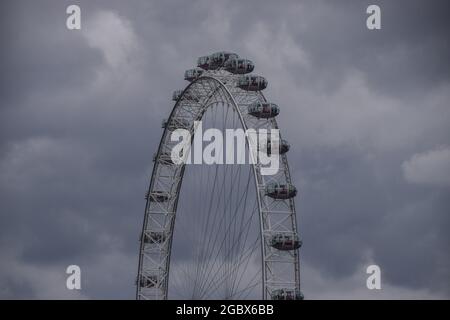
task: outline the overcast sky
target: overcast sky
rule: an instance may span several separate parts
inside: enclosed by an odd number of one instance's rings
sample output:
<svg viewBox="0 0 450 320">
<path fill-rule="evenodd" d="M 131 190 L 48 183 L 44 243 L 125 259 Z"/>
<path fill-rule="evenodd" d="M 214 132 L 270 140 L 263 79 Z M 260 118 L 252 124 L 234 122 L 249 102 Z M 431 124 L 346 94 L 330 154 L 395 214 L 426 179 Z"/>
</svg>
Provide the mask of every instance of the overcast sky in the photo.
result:
<svg viewBox="0 0 450 320">
<path fill-rule="evenodd" d="M 282 109 L 278 119 L 283 135 L 291 144 L 288 158 L 295 185 L 300 189 L 296 202 L 299 226 L 305 244 L 301 250 L 302 290 L 307 298 L 450 298 L 450 64 L 449 1 L 317 1 L 185 1 L 181 0 L 141 1 L 32 1 L 1 1 L 0 21 L 0 298 L 134 298 L 139 239 L 145 203 L 144 196 L 161 133 L 161 120 L 171 112 L 171 91 L 185 87 L 184 70 L 193 66 L 198 56 L 222 50 L 232 51 L 255 62 L 255 73 L 264 75 L 270 83 L 264 94 Z M 65 286 L 65 267 L 75 263 L 82 268 L 82 291 L 68 291 Z M 382 274 L 382 291 L 366 289 L 366 266 L 379 264 Z M 66 6 L 77 3 L 81 8 L 82 30 L 66 29 Z M 366 8 L 370 3 L 381 6 L 381 30 L 371 31 L 366 28 Z"/>
</svg>

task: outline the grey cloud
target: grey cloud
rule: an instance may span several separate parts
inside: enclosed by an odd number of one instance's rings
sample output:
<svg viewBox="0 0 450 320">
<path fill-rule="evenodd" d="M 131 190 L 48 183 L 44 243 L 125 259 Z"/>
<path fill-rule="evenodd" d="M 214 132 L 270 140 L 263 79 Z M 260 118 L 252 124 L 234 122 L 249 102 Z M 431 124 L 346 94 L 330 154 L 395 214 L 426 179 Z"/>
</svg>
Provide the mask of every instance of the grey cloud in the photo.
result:
<svg viewBox="0 0 450 320">
<path fill-rule="evenodd" d="M 283 136 L 292 143 L 289 159 L 294 181 L 301 191 L 296 201 L 304 245 L 301 251 L 303 292 L 310 298 L 449 297 L 449 194 L 448 186 L 411 184 L 406 176 L 412 178 L 424 161 L 415 161 L 413 156 L 448 144 L 450 118 L 448 109 L 449 85 L 448 3 L 444 1 L 379 1 L 382 11 L 382 30 L 371 32 L 365 28 L 365 9 L 370 2 L 338 1 L 286 1 L 281 3 L 254 1 L 133 1 L 78 1 L 82 8 L 83 26 L 81 31 L 68 32 L 65 28 L 65 1 L 6 1 L 1 14 L 0 159 L 0 296 L 4 298 L 133 298 L 139 237 L 152 156 L 158 145 L 161 133 L 161 120 L 170 113 L 172 90 L 185 87 L 182 72 L 194 64 L 197 56 L 223 49 L 233 51 L 256 62 L 255 72 L 267 77 L 270 83 L 265 95 L 281 106 L 279 118 Z M 90 33 L 104 12 L 126 27 L 125 37 L 119 44 L 127 44 L 127 31 L 135 38 L 137 48 L 119 52 L 120 64 L 110 65 L 104 54 L 117 39 L 113 30 L 104 30 L 95 37 Z M 81 295 L 69 293 L 63 287 L 65 266 L 79 263 L 86 275 Z M 383 271 L 384 294 L 368 293 L 365 287 L 364 265 L 378 263 Z M 195 207 L 193 191 L 185 189 L 186 208 Z M 182 259 L 190 258 L 181 254 L 188 245 L 182 243 L 178 250 Z"/>
<path fill-rule="evenodd" d="M 446 173 L 450 171 L 450 150 L 445 147 L 440 147 L 440 148 L 423 153 L 419 153 L 414 155 L 408 160 L 403 163 L 402 167 L 405 179 L 409 182 L 414 183 L 420 183 L 432 185 L 450 185 L 450 177 Z"/>
</svg>

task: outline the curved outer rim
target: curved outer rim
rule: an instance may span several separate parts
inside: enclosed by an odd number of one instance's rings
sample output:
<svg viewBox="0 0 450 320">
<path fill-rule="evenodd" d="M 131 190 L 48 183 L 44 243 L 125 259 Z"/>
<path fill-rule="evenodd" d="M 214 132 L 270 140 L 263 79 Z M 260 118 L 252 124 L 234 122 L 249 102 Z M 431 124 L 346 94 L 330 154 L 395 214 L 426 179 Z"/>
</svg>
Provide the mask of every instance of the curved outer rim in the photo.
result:
<svg viewBox="0 0 450 320">
<path fill-rule="evenodd" d="M 265 244 L 261 197 L 260 189 L 257 181 L 264 181 L 258 167 L 253 162 L 252 166 L 253 174 L 253 178 L 257 195 L 260 228 L 262 273 L 262 299 L 267 300 L 266 277 Z M 190 87 L 201 81 L 208 80 L 215 82 L 220 86 L 216 90 L 220 88 L 224 91 L 230 100 L 234 110 L 236 111 L 244 131 L 249 128 L 233 95 L 225 84 L 220 79 L 210 75 L 203 75 L 188 84 L 176 102 L 167 120 L 170 123 L 183 98 Z M 169 278 L 171 252 L 173 236 L 174 225 L 176 221 L 176 215 L 179 196 L 184 174 L 185 166 L 183 164 L 180 175 L 180 181 L 176 193 L 176 198 L 174 202 L 174 217 L 171 224 L 168 249 L 169 249 L 165 272 L 166 272 L 166 278 L 164 288 L 164 299 L 167 299 Z M 142 229 L 139 254 L 138 273 L 136 293 L 136 298 L 140 299 L 140 284 L 139 280 L 141 275 L 143 259 L 143 252 L 145 244 L 143 240 L 143 236 L 148 222 L 148 208 L 151 201 L 148 199 L 146 203 L 144 218 Z M 153 167 L 148 192 L 153 189 L 155 178 L 159 164 L 158 159 L 167 134 L 171 132 L 165 127 L 158 146 L 157 157 Z M 295 281 L 299 289 L 300 286 L 298 252 L 296 249 L 294 253 L 295 259 Z M 290 205 L 292 210 L 293 228 L 293 232 L 297 233 L 296 210 L 293 200 Z M 286 175 L 286 179 L 291 182 L 290 172 L 287 161 L 284 161 Z M 206 101 L 203 106 L 204 110 L 201 117 L 211 105 Z M 271 120 L 274 128 L 279 128 L 274 117 Z M 258 93 L 264 101 L 267 101 L 260 90 Z M 249 143 L 247 135 L 245 140 L 249 151 Z M 208 100 L 214 95 L 212 93 Z"/>
</svg>

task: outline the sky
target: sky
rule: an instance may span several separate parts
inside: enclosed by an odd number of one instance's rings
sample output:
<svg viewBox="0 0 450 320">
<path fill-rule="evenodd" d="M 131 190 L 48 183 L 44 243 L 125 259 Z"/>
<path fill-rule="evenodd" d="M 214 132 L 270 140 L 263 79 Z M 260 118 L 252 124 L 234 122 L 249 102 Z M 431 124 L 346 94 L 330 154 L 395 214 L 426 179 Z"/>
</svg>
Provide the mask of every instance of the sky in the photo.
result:
<svg viewBox="0 0 450 320">
<path fill-rule="evenodd" d="M 300 251 L 302 291 L 307 299 L 450 299 L 450 84 L 449 1 L 311 0 L 304 1 L 110 0 L 74 1 L 3 1 L 0 13 L 0 213 L 0 299 L 134 299 L 140 233 L 145 204 L 144 194 L 149 182 L 153 156 L 162 133 L 161 122 L 172 111 L 171 91 L 184 88 L 183 71 L 195 65 L 196 57 L 227 49 L 255 62 L 255 72 L 265 76 L 270 84 L 263 94 L 279 105 L 281 110 L 277 120 L 291 147 L 288 157 L 293 182 L 300 191 L 296 203 L 299 229 L 304 243 Z M 66 268 L 73 263 L 82 269 L 82 290 L 66 289 Z M 81 7 L 81 30 L 66 29 L 66 7 L 72 3 Z M 381 30 L 366 29 L 366 8 L 372 3 L 381 7 Z M 381 268 L 381 290 L 366 289 L 366 267 L 375 263 Z"/>
</svg>

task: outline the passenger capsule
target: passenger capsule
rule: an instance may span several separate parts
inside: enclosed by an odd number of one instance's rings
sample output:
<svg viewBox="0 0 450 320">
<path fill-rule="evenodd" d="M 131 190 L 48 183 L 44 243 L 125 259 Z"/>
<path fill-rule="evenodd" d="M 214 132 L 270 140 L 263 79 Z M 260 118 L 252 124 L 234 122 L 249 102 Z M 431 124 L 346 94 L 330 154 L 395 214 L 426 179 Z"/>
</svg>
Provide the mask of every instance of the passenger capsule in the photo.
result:
<svg viewBox="0 0 450 320">
<path fill-rule="evenodd" d="M 144 288 L 152 288 L 156 286 L 158 282 L 158 277 L 155 275 L 151 275 L 147 276 L 141 276 L 140 282 L 140 286 Z"/>
<path fill-rule="evenodd" d="M 163 191 L 154 191 L 152 192 L 148 193 L 147 191 L 146 196 L 147 201 L 148 199 L 152 202 L 164 202 L 169 200 L 170 196 L 171 195 L 167 192 Z"/>
<path fill-rule="evenodd" d="M 286 140 L 282 139 L 279 142 L 279 154 L 283 154 L 289 151 L 290 147 L 289 143 Z M 271 142 L 272 141 L 268 140 L 266 145 L 266 152 L 270 157 L 272 149 Z"/>
<path fill-rule="evenodd" d="M 209 68 L 209 63 L 210 57 L 208 56 L 202 56 L 198 58 L 197 62 L 197 66 L 205 70 L 208 70 Z"/>
<path fill-rule="evenodd" d="M 248 91 L 260 91 L 266 88 L 268 83 L 266 79 L 264 77 L 255 75 L 244 75 L 239 78 L 237 86 L 242 89 Z"/>
<path fill-rule="evenodd" d="M 259 102 L 255 102 L 248 106 L 248 113 L 253 116 L 259 118 L 266 118 L 264 119 L 272 118 L 278 115 L 280 110 L 278 106 L 276 104 L 272 103 L 265 102 L 261 102 L 257 101 Z"/>
<path fill-rule="evenodd" d="M 189 121 L 186 120 L 181 118 L 177 119 L 178 118 L 174 118 L 169 122 L 166 118 L 162 123 L 162 128 L 166 128 L 170 131 L 172 132 L 176 130 L 177 129 L 184 129 L 189 130 L 190 126 L 191 126 Z"/>
<path fill-rule="evenodd" d="M 297 235 L 293 234 L 280 233 L 273 236 L 270 240 L 270 242 L 271 246 L 279 250 L 286 251 L 295 250 L 301 247 L 302 243 L 302 242 Z"/>
<path fill-rule="evenodd" d="M 281 138 L 281 143 L 279 145 L 279 154 L 284 154 L 290 150 L 290 146 L 288 142 L 286 140 L 282 139 Z"/>
<path fill-rule="evenodd" d="M 274 199 L 280 199 L 282 200 L 289 199 L 296 196 L 297 194 L 297 190 L 294 185 L 286 184 L 282 184 L 272 183 L 266 186 L 266 195 Z"/>
<path fill-rule="evenodd" d="M 174 101 L 178 101 L 180 98 L 183 92 L 183 90 L 175 90 L 172 95 L 172 100 Z"/>
<path fill-rule="evenodd" d="M 254 65 L 252 61 L 245 59 L 229 59 L 225 62 L 224 66 L 225 70 L 229 71 L 230 73 L 237 74 L 246 74 L 252 72 L 254 69 Z"/>
<path fill-rule="evenodd" d="M 214 53 L 209 56 L 208 63 L 208 69 L 213 70 L 217 69 L 224 66 L 225 62 L 229 59 L 238 59 L 239 57 L 236 53 L 224 52 L 220 52 Z"/>
<path fill-rule="evenodd" d="M 200 77 L 203 72 L 203 70 L 199 68 L 193 68 L 195 69 L 190 69 L 186 70 L 184 75 L 184 79 L 190 82 L 191 82 Z"/>
<path fill-rule="evenodd" d="M 274 300 L 303 300 L 304 296 L 300 290 L 296 289 L 290 289 L 284 288 L 282 289 L 277 289 L 272 291 L 271 295 L 271 299 Z"/>
<path fill-rule="evenodd" d="M 152 232 L 148 232 L 144 233 L 143 242 L 149 244 L 159 244 L 163 243 L 166 239 L 165 233 L 161 231 L 160 232 L 154 231 Z"/>
</svg>

